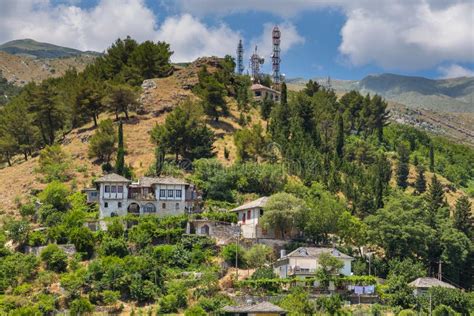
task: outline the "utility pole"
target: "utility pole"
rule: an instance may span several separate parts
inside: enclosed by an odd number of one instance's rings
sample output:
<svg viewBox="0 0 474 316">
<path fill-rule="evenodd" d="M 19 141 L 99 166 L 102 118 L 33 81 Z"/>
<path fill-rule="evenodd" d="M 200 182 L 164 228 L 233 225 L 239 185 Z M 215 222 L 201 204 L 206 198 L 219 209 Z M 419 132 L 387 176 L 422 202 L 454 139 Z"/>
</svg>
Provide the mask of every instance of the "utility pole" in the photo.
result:
<svg viewBox="0 0 474 316">
<path fill-rule="evenodd" d="M 437 263 L 439 263 L 438 270 L 438 280 L 442 281 L 442 264 L 441 260 Z"/>
</svg>

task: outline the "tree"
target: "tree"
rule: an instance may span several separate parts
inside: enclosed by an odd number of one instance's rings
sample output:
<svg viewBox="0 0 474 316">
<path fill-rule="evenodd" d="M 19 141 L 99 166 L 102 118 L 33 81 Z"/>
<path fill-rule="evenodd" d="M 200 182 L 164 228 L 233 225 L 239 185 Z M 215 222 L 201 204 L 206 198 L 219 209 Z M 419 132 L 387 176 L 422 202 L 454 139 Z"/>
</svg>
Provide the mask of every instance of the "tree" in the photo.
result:
<svg viewBox="0 0 474 316">
<path fill-rule="evenodd" d="M 416 167 L 417 171 L 417 176 L 415 182 L 415 191 L 417 194 L 421 194 L 425 192 L 426 190 L 426 180 L 424 174 L 424 168 L 421 164 Z"/>
<path fill-rule="evenodd" d="M 229 244 L 223 247 L 221 253 L 224 260 L 231 266 L 235 267 L 236 263 L 240 268 L 244 267 L 246 263 L 245 259 L 246 257 L 246 253 L 244 249 L 240 246 L 235 243 L 231 244 Z"/>
<path fill-rule="evenodd" d="M 4 229 L 7 233 L 6 234 L 7 237 L 20 245 L 21 245 L 25 244 L 28 239 L 30 229 L 28 221 L 22 220 L 10 220 L 5 223 Z"/>
<path fill-rule="evenodd" d="M 260 102 L 260 113 L 263 120 L 267 121 L 267 129 L 268 127 L 268 120 L 269 120 L 272 109 L 275 105 L 275 102 L 266 96 L 264 100 Z"/>
<path fill-rule="evenodd" d="M 109 86 L 108 93 L 106 99 L 107 104 L 110 111 L 114 113 L 117 120 L 120 113 L 124 113 L 127 120 L 129 119 L 129 111 L 135 111 L 139 106 L 137 91 L 133 88 L 125 84 L 117 84 Z"/>
<path fill-rule="evenodd" d="M 398 148 L 399 161 L 398 162 L 396 174 L 397 174 L 397 184 L 400 188 L 405 189 L 408 185 L 407 181 L 409 172 L 409 153 L 407 148 L 405 145 L 401 144 Z"/>
<path fill-rule="evenodd" d="M 239 161 L 245 161 L 249 160 L 258 161 L 258 157 L 263 157 L 266 155 L 267 145 L 267 141 L 263 133 L 263 127 L 259 124 L 254 124 L 250 130 L 250 128 L 246 128 L 239 130 L 234 133 L 234 142 L 236 149 L 237 157 Z"/>
<path fill-rule="evenodd" d="M 102 92 L 103 88 L 101 84 L 97 82 L 86 82 L 80 89 L 76 95 L 75 104 L 75 110 L 76 114 L 84 116 L 85 115 L 93 119 L 94 127 L 98 127 L 98 122 L 99 114 L 104 111 L 104 107 L 103 100 L 104 96 Z"/>
<path fill-rule="evenodd" d="M 195 91 L 200 97 L 202 101 L 202 105 L 205 114 L 217 121 L 221 115 L 228 115 L 228 107 L 226 102 L 224 98 L 226 96 L 226 92 L 225 85 L 217 79 L 215 75 L 208 72 L 206 67 L 202 67 L 202 68 L 198 74 L 199 80 L 199 84 L 195 87 Z"/>
<path fill-rule="evenodd" d="M 286 148 L 290 134 L 290 119 L 291 115 L 287 100 L 287 88 L 285 83 L 282 83 L 281 88 L 281 96 L 280 103 L 277 103 L 273 109 L 271 115 L 269 129 L 272 136 L 273 141 L 278 144 L 282 148 Z"/>
<path fill-rule="evenodd" d="M 70 191 L 66 185 L 58 181 L 54 181 L 49 183 L 43 191 L 38 194 L 39 199 L 43 204 L 50 205 L 55 208 L 55 210 L 63 212 L 67 210 L 69 205 L 68 198 Z"/>
<path fill-rule="evenodd" d="M 120 121 L 118 131 L 118 145 L 116 162 L 115 166 L 115 170 L 117 174 L 124 176 L 125 174 L 125 167 L 126 169 L 125 162 L 125 153 L 123 135 L 123 125 L 122 121 Z"/>
<path fill-rule="evenodd" d="M 250 248 L 245 254 L 245 262 L 246 260 L 248 266 L 252 268 L 261 268 L 267 263 L 271 262 L 273 255 L 273 249 L 265 245 L 261 244 L 256 244 Z"/>
<path fill-rule="evenodd" d="M 74 244 L 77 251 L 84 253 L 88 257 L 92 256 L 94 250 L 94 246 L 95 242 L 93 233 L 87 228 L 83 226 L 79 226 L 81 227 L 76 227 L 70 230 L 69 234 L 69 238 L 70 242 Z"/>
<path fill-rule="evenodd" d="M 89 146 L 89 158 L 95 157 L 104 162 L 109 163 L 112 155 L 116 150 L 115 146 L 117 138 L 113 124 L 112 120 L 108 119 L 100 122 L 99 127 L 91 138 Z"/>
<path fill-rule="evenodd" d="M 94 308 L 90 301 L 86 298 L 77 298 L 71 302 L 70 308 L 70 312 L 72 316 L 74 316 L 91 315 L 94 310 Z"/>
<path fill-rule="evenodd" d="M 67 265 L 67 257 L 66 253 L 55 244 L 51 244 L 42 250 L 41 254 L 41 258 L 45 263 L 47 269 L 60 273 L 66 271 Z"/>
<path fill-rule="evenodd" d="M 383 141 L 383 129 L 387 124 L 389 113 L 386 109 L 387 108 L 387 104 L 379 95 L 375 95 L 370 102 L 370 111 L 371 115 L 369 117 L 369 122 L 368 127 L 376 131 L 377 138 L 380 143 Z"/>
<path fill-rule="evenodd" d="M 151 140 L 164 152 L 176 155 L 174 160 L 178 161 L 179 157 L 192 160 L 199 158 L 208 158 L 213 156 L 213 148 L 214 134 L 206 125 L 202 118 L 202 112 L 198 104 L 192 102 L 187 100 L 174 109 L 167 117 L 164 125 L 156 125 L 151 132 Z"/>
<path fill-rule="evenodd" d="M 309 298 L 308 291 L 307 291 L 301 287 L 293 287 L 290 294 L 286 295 L 279 303 L 279 306 L 296 315 L 312 315 L 315 311 L 315 306 Z"/>
<path fill-rule="evenodd" d="M 306 84 L 305 88 L 303 90 L 307 95 L 312 97 L 315 94 L 319 91 L 321 87 L 317 81 L 314 81 L 310 79 Z"/>
<path fill-rule="evenodd" d="M 164 42 L 157 42 L 156 44 L 151 41 L 145 41 L 135 48 L 130 57 L 132 65 L 137 68 L 139 74 L 145 79 L 169 76 L 172 72 L 173 68 L 170 62 L 170 58 L 173 53 L 170 49 L 170 45 Z"/>
<path fill-rule="evenodd" d="M 281 235 L 282 239 L 286 239 L 287 236 L 296 225 L 298 214 L 300 214 L 305 207 L 304 201 L 288 193 L 278 193 L 271 196 L 268 200 L 264 208 L 264 214 L 261 218 L 261 223 L 266 229 L 275 228 Z"/>
<path fill-rule="evenodd" d="M 336 150 L 336 154 L 341 160 L 343 157 L 344 153 L 343 148 L 344 150 L 344 125 L 342 116 L 339 112 L 336 117 L 337 126 L 336 137 L 336 142 L 335 146 Z"/>
<path fill-rule="evenodd" d="M 464 195 L 457 199 L 453 216 L 453 224 L 455 228 L 462 232 L 467 236 L 471 238 L 474 237 L 474 221 L 471 209 L 472 209 L 472 205 L 468 197 Z"/>
<path fill-rule="evenodd" d="M 444 197 L 444 192 L 443 187 L 441 183 L 438 179 L 436 175 L 433 175 L 430 186 L 429 187 L 427 198 L 429 210 L 431 211 L 433 215 L 436 215 L 436 212 L 441 208 L 447 205 L 446 204 Z"/>
<path fill-rule="evenodd" d="M 39 166 L 38 171 L 45 176 L 45 181 L 49 182 L 54 181 L 67 181 L 70 177 L 70 157 L 64 152 L 59 144 L 48 146 L 42 150 L 41 149 L 38 162 Z"/>
<path fill-rule="evenodd" d="M 429 151 L 429 159 L 430 163 L 429 164 L 429 168 L 431 172 L 434 172 L 435 163 L 435 159 L 434 148 L 433 144 L 430 144 Z"/>
</svg>

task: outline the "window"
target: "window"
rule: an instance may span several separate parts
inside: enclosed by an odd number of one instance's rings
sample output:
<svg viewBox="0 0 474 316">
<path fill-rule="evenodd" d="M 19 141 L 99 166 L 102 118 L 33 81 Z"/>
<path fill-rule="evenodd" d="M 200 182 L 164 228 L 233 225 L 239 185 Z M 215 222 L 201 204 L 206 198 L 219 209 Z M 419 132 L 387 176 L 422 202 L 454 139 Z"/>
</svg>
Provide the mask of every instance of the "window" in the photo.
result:
<svg viewBox="0 0 474 316">
<path fill-rule="evenodd" d="M 246 221 L 246 217 L 245 213 L 242 213 L 242 221 L 244 225 Z"/>
<path fill-rule="evenodd" d="M 175 205 L 175 209 L 178 210 L 179 210 L 179 203 L 176 203 Z"/>
<path fill-rule="evenodd" d="M 117 189 L 118 194 L 119 193 L 123 193 L 123 186 L 118 186 Z"/>
<path fill-rule="evenodd" d="M 263 216 L 264 212 L 263 209 L 260 209 L 260 217 Z"/>
<path fill-rule="evenodd" d="M 247 213 L 247 219 L 251 219 L 251 210 L 248 210 Z"/>
<path fill-rule="evenodd" d="M 168 197 L 171 198 L 173 197 L 173 192 L 174 194 L 173 190 L 168 190 Z"/>
<path fill-rule="evenodd" d="M 156 210 L 155 205 L 151 203 L 147 203 L 144 207 L 144 212 L 147 213 L 152 213 L 156 212 Z"/>
<path fill-rule="evenodd" d="M 261 91 L 255 91 L 255 96 L 257 97 L 261 96 Z"/>
<path fill-rule="evenodd" d="M 118 202 L 118 208 L 121 208 L 122 206 L 122 202 Z"/>
<path fill-rule="evenodd" d="M 110 191 L 110 187 L 111 186 L 107 185 L 105 187 L 105 193 L 109 193 Z"/>
<path fill-rule="evenodd" d="M 176 196 L 176 198 L 181 198 L 182 196 L 182 191 L 180 190 L 176 190 L 176 194 L 175 192 Z"/>
<path fill-rule="evenodd" d="M 112 193 L 116 193 L 117 189 L 117 187 L 115 186 L 111 186 L 111 191 Z"/>
<path fill-rule="evenodd" d="M 162 189 L 160 189 L 160 196 L 161 198 L 165 198 L 166 196 L 166 190 Z"/>
<path fill-rule="evenodd" d="M 166 209 L 166 203 L 162 203 L 162 209 Z"/>
<path fill-rule="evenodd" d="M 98 193 L 97 191 L 92 191 L 94 192 L 90 192 L 90 196 L 93 197 L 97 197 Z"/>
<path fill-rule="evenodd" d="M 108 202 L 104 202 L 104 207 L 107 208 L 108 208 Z"/>
</svg>

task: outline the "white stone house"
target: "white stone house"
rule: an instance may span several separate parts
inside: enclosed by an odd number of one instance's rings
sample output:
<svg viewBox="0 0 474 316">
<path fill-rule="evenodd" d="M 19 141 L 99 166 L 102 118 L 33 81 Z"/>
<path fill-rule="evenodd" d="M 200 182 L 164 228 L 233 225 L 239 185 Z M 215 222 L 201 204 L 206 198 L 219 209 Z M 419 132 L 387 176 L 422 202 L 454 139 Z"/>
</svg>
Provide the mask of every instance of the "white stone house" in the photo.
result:
<svg viewBox="0 0 474 316">
<path fill-rule="evenodd" d="M 268 201 L 268 197 L 262 197 L 258 199 L 245 204 L 231 210 L 231 212 L 237 212 L 238 220 L 237 224 L 241 227 L 241 234 L 243 238 L 253 239 L 262 238 L 274 238 L 275 234 L 273 229 L 266 230 L 262 228 L 259 224 L 259 219 L 263 216 L 264 212 L 264 207 Z"/>
<path fill-rule="evenodd" d="M 421 295 L 426 293 L 431 287 L 439 287 L 450 288 L 454 289 L 455 287 L 452 285 L 448 283 L 442 281 L 435 278 L 429 277 L 420 277 L 422 278 L 418 278 L 410 283 L 409 282 L 409 286 L 413 287 L 413 292 L 415 296 Z"/>
<path fill-rule="evenodd" d="M 319 260 L 320 254 L 327 253 L 342 261 L 344 265 L 340 270 L 339 273 L 346 276 L 351 275 L 351 264 L 354 258 L 342 253 L 336 249 L 332 248 L 306 247 L 301 247 L 288 254 L 283 256 L 274 263 L 274 273 L 281 278 L 285 278 L 294 276 L 305 277 L 314 277 L 317 269 L 320 268 Z"/>
<path fill-rule="evenodd" d="M 82 191 L 86 193 L 88 203 L 98 203 L 99 207 L 100 219 L 113 216 L 123 216 L 127 214 L 146 215 L 177 215 L 194 211 L 197 207 L 197 202 L 199 198 L 194 186 L 188 183 L 183 180 L 170 177 L 141 177 L 138 182 L 134 182 L 119 175 L 112 173 L 95 180 L 96 188 L 89 188 Z"/>
<path fill-rule="evenodd" d="M 260 84 L 254 84 L 251 86 L 251 90 L 253 95 L 254 100 L 258 101 L 262 101 L 266 99 L 267 98 L 275 102 L 280 102 L 281 93 L 278 91 Z"/>
</svg>

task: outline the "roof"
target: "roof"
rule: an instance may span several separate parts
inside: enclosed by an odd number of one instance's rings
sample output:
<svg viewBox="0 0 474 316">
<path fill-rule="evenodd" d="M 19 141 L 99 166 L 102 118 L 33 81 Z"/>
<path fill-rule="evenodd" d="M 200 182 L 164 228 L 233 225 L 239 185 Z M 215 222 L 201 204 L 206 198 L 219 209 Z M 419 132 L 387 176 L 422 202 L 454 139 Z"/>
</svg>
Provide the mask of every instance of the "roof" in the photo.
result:
<svg viewBox="0 0 474 316">
<path fill-rule="evenodd" d="M 354 259 L 354 258 L 341 252 L 334 248 L 330 248 L 310 247 L 300 247 L 283 257 L 282 259 L 292 257 L 309 257 L 316 258 L 320 256 L 321 254 L 325 253 L 329 253 L 333 255 L 335 257 L 341 259 Z"/>
<path fill-rule="evenodd" d="M 256 208 L 263 208 L 266 204 L 268 200 L 268 197 L 262 197 L 258 199 L 242 205 L 238 207 L 231 210 L 231 212 L 232 212 L 251 209 Z"/>
<path fill-rule="evenodd" d="M 437 287 L 452 288 L 456 288 L 452 285 L 432 277 L 420 277 L 422 278 L 418 278 L 410 283 L 408 284 L 411 286 L 417 288 L 424 288 Z"/>
<path fill-rule="evenodd" d="M 225 312 L 242 313 L 277 313 L 286 313 L 287 311 L 269 302 L 262 302 L 260 303 L 254 304 L 250 304 L 235 306 L 226 306 L 221 310 Z"/>
<path fill-rule="evenodd" d="M 251 86 L 251 90 L 259 90 L 261 89 L 274 92 L 280 94 L 280 91 L 275 90 L 269 87 L 259 84 L 254 84 Z"/>
<path fill-rule="evenodd" d="M 170 177 L 143 177 L 138 180 L 139 185 L 143 186 L 150 187 L 155 184 L 161 184 L 180 185 L 187 185 L 188 183 L 181 179 Z"/>
<path fill-rule="evenodd" d="M 111 174 L 107 174 L 95 180 L 95 182 L 99 183 L 102 182 L 130 182 L 132 181 L 120 175 L 113 173 L 109 173 Z"/>
</svg>

